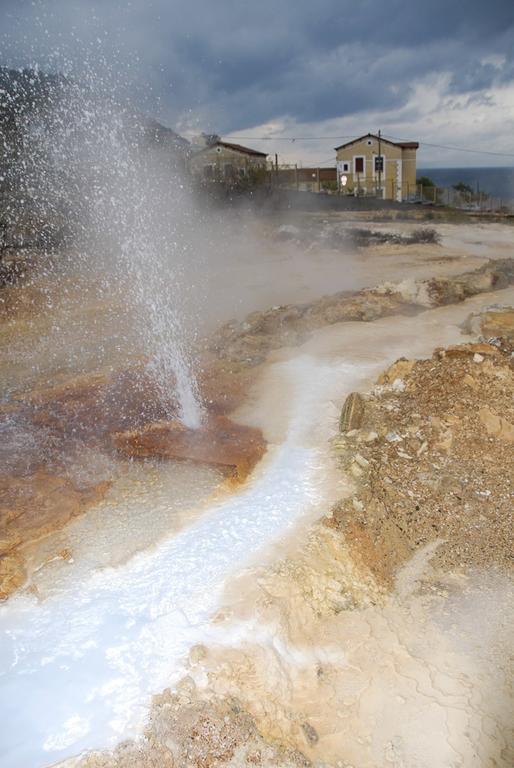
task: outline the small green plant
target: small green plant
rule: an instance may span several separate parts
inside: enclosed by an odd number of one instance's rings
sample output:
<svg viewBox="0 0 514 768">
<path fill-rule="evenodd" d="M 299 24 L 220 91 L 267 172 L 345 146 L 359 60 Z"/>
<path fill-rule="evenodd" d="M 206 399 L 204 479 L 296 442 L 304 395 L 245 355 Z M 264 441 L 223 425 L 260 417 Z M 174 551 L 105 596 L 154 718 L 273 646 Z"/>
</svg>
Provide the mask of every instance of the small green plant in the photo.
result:
<svg viewBox="0 0 514 768">
<path fill-rule="evenodd" d="M 461 181 L 460 180 L 457 184 L 453 185 L 453 189 L 462 194 L 465 198 L 469 198 L 470 200 L 474 193 L 473 188 L 469 185 Z"/>
<path fill-rule="evenodd" d="M 421 176 L 416 179 L 416 183 L 423 186 L 424 187 L 434 187 L 435 185 L 432 179 L 431 179 L 427 176 Z"/>
</svg>

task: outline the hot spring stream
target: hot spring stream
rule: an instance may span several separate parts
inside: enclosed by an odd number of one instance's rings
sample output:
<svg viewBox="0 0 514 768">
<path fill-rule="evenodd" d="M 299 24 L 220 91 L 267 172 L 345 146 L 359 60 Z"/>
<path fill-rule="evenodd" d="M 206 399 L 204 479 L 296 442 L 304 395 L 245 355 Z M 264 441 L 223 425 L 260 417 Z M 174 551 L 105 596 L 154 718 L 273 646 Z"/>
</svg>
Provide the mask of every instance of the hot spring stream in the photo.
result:
<svg viewBox="0 0 514 768">
<path fill-rule="evenodd" d="M 217 608 L 225 579 L 320 501 L 320 451 L 309 441 L 309 432 L 319 413 L 319 404 L 335 385 L 356 380 L 358 373 L 352 365 L 316 366 L 314 358 L 299 358 L 275 367 L 284 387 L 294 394 L 285 441 L 273 447 L 246 487 L 211 509 L 193 525 L 150 551 L 138 554 L 122 567 L 98 570 L 76 583 L 63 584 L 60 590 L 38 605 L 32 597 L 16 597 L 0 609 L 1 655 L 0 701 L 8 723 L 2 739 L 2 766 L 43 766 L 87 748 L 106 746 L 133 733 L 144 718 L 149 697 L 179 675 L 181 658 L 194 643 L 208 639 L 210 615 Z"/>
<path fill-rule="evenodd" d="M 413 318 L 390 318 L 371 323 L 348 323 L 320 331 L 296 353 L 279 355 L 266 369 L 253 403 L 245 409 L 240 418 L 262 428 L 270 444 L 268 453 L 244 488 L 216 503 L 185 529 L 136 555 L 123 565 L 83 572 L 80 578 L 65 580 L 42 602 L 27 594 L 14 597 L 0 608 L 1 645 L 0 705 L 4 714 L 0 761 L 3 768 L 43 767 L 89 748 L 106 747 L 137 733 L 143 723 L 151 695 L 178 680 L 189 648 L 197 642 L 209 642 L 212 614 L 219 606 L 226 580 L 265 554 L 271 543 L 284 536 L 300 520 L 326 513 L 334 483 L 327 440 L 334 433 L 342 400 L 349 391 L 367 386 L 377 372 L 399 355 L 429 355 L 435 345 L 451 343 L 463 339 L 457 324 L 471 309 L 469 301 L 466 307 L 438 309 Z M 145 504 L 154 503 L 150 492 Z"/>
</svg>

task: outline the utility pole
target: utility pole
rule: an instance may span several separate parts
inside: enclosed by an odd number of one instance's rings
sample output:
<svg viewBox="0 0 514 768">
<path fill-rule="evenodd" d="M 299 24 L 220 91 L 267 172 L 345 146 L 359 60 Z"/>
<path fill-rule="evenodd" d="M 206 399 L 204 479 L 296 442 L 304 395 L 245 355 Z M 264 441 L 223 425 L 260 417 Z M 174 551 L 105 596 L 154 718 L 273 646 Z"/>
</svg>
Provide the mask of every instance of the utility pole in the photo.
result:
<svg viewBox="0 0 514 768">
<path fill-rule="evenodd" d="M 378 187 L 380 196 L 382 196 L 381 185 L 382 162 L 381 147 L 381 131 L 379 128 L 378 133 L 378 158 L 379 156 L 378 164 L 379 162 L 378 169 Z"/>
</svg>

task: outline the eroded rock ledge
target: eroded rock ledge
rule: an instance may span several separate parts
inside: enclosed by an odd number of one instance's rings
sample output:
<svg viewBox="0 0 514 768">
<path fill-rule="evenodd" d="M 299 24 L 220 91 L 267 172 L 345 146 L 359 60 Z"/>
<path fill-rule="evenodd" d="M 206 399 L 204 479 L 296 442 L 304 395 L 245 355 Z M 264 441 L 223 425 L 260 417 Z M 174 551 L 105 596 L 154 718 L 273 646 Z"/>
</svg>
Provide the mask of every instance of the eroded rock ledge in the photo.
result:
<svg viewBox="0 0 514 768">
<path fill-rule="evenodd" d="M 362 290 L 357 293 L 340 292 L 306 304 L 279 306 L 263 312 L 254 312 L 241 322 L 231 322 L 222 327 L 212 340 L 211 349 L 221 358 L 233 361 L 243 361 L 248 365 L 254 365 L 263 361 L 270 350 L 286 346 L 294 346 L 306 339 L 310 332 L 327 325 L 348 321 L 372 321 L 382 317 L 398 314 L 413 314 L 427 309 L 459 302 L 478 294 L 503 288 L 514 282 L 514 259 L 502 259 L 489 262 L 478 269 L 455 277 L 434 278 L 423 280 L 407 280 L 402 283 L 388 283 L 376 288 Z"/>
</svg>

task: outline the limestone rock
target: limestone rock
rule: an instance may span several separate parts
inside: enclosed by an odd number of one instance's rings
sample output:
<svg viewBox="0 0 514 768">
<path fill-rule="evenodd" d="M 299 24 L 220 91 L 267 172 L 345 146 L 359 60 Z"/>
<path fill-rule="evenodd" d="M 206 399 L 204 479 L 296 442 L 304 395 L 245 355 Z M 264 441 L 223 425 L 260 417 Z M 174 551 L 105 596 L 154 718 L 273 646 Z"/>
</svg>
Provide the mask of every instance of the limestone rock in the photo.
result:
<svg viewBox="0 0 514 768">
<path fill-rule="evenodd" d="M 504 308 L 502 309 L 496 309 L 483 313 L 480 317 L 480 325 L 482 334 L 485 338 L 494 337 L 504 337 L 514 342 L 514 308 Z"/>
<path fill-rule="evenodd" d="M 394 363 L 384 372 L 378 377 L 378 384 L 382 385 L 387 384 L 393 384 L 398 379 L 402 380 L 411 373 L 412 370 L 416 363 L 416 360 L 408 360 L 405 358 L 401 358 Z"/>
<path fill-rule="evenodd" d="M 347 397 L 343 406 L 340 418 L 339 427 L 341 432 L 347 432 L 361 427 L 363 421 L 365 410 L 365 404 L 362 395 L 356 392 L 352 392 Z"/>
<path fill-rule="evenodd" d="M 473 358 L 476 354 L 482 357 L 493 357 L 499 354 L 498 350 L 493 345 L 485 343 L 464 343 L 466 344 L 455 345 L 451 345 L 444 350 L 438 349 L 435 354 L 439 359 L 461 357 L 469 357 Z"/>
<path fill-rule="evenodd" d="M 480 409 L 479 414 L 481 422 L 484 424 L 488 434 L 508 442 L 514 442 L 514 425 L 509 422 L 486 406 Z"/>
<path fill-rule="evenodd" d="M 361 468 L 366 469 L 369 467 L 369 461 L 364 457 L 360 454 L 356 453 L 354 457 L 354 460 Z"/>
</svg>

